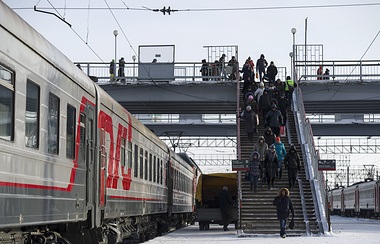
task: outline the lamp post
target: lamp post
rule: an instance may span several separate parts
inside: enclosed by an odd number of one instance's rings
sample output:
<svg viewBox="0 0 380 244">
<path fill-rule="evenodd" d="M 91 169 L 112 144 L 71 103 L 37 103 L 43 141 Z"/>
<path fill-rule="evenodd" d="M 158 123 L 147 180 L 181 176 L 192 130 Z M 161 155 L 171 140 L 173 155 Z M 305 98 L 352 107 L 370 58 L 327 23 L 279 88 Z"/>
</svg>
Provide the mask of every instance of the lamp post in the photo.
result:
<svg viewBox="0 0 380 244">
<path fill-rule="evenodd" d="M 118 32 L 119 31 L 115 30 L 114 29 L 113 34 L 115 37 L 115 57 L 114 72 L 114 77 L 117 77 L 116 72 L 117 56 L 117 38 Z"/>
<path fill-rule="evenodd" d="M 290 68 L 291 72 L 291 77 L 293 77 L 293 52 L 291 52 L 290 51 L 289 56 L 291 59 L 291 64 Z"/>
<path fill-rule="evenodd" d="M 296 82 L 296 78 L 295 63 L 296 56 L 295 43 L 295 35 L 297 31 L 296 28 L 292 28 L 291 31 L 291 32 L 293 35 L 293 53 L 292 57 L 293 55 L 292 70 L 292 78 L 294 82 Z"/>
<path fill-rule="evenodd" d="M 133 81 L 135 78 L 135 66 L 136 56 L 134 55 L 132 56 L 133 64 Z"/>
</svg>

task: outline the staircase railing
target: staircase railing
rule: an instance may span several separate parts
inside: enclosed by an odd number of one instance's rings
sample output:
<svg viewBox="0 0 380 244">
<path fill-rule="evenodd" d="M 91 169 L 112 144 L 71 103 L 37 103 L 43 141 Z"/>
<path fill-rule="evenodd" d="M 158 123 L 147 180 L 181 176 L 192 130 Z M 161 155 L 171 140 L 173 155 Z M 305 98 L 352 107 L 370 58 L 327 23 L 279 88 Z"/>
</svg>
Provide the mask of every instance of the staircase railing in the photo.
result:
<svg viewBox="0 0 380 244">
<path fill-rule="evenodd" d="M 312 129 L 309 119 L 307 119 L 305 113 L 305 109 L 303 103 L 302 93 L 300 87 L 298 86 L 293 93 L 293 112 L 295 116 L 295 123 L 297 131 L 299 143 L 300 143 L 304 160 L 305 171 L 306 175 L 306 179 L 310 181 L 311 188 L 313 199 L 314 207 L 319 229 L 321 233 L 325 234 L 328 230 L 328 226 L 326 214 L 324 210 L 326 202 L 325 204 L 326 195 L 325 197 L 323 174 L 322 172 L 318 171 L 318 160 L 319 158 L 315 148 Z"/>
<path fill-rule="evenodd" d="M 311 233 L 310 228 L 310 224 L 307 213 L 305 201 L 303 186 L 302 179 L 298 179 L 299 188 L 301 200 L 303 214 L 303 218 L 305 223 L 306 229 L 306 234 L 308 237 Z"/>
</svg>

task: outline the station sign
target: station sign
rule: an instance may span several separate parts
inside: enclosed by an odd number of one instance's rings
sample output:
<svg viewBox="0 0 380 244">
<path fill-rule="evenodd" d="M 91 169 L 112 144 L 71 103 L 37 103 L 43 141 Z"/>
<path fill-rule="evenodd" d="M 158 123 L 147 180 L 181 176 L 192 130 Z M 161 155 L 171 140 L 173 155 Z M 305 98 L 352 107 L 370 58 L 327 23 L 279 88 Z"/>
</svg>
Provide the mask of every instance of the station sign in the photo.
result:
<svg viewBox="0 0 380 244">
<path fill-rule="evenodd" d="M 335 171 L 336 169 L 336 160 L 334 159 L 332 160 L 318 160 L 318 171 Z"/>
<path fill-rule="evenodd" d="M 245 159 L 246 160 L 232 160 L 232 170 L 235 171 L 245 171 L 249 170 L 249 160 Z"/>
</svg>

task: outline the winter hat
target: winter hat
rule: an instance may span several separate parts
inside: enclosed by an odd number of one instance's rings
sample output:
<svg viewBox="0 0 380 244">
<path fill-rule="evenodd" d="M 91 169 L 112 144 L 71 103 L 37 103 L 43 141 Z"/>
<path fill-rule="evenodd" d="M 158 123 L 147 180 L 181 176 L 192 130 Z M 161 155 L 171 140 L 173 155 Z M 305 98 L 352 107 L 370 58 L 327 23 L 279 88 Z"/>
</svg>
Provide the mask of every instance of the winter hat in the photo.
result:
<svg viewBox="0 0 380 244">
<path fill-rule="evenodd" d="M 249 95 L 248 98 L 249 100 L 253 100 L 253 96 L 251 95 Z"/>
<path fill-rule="evenodd" d="M 260 82 L 259 85 L 260 88 L 264 88 L 264 83 L 262 82 Z"/>
<path fill-rule="evenodd" d="M 252 109 L 250 105 L 248 105 L 247 107 L 246 105 L 246 110 L 248 111 L 252 111 L 250 110 Z"/>
<path fill-rule="evenodd" d="M 280 142 L 281 141 L 280 137 L 276 137 L 276 142 Z"/>
<path fill-rule="evenodd" d="M 275 146 L 273 145 L 274 144 L 270 145 L 269 149 L 272 151 L 275 150 Z"/>
</svg>

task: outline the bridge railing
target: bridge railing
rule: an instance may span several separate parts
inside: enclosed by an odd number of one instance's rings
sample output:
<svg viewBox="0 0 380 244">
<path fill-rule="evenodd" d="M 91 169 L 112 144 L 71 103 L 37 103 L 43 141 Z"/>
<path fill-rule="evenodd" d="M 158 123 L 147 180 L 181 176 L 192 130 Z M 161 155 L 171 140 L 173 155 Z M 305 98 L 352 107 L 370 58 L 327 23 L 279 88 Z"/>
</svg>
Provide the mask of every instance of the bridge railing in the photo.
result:
<svg viewBox="0 0 380 244">
<path fill-rule="evenodd" d="M 299 142 L 301 145 L 302 153 L 304 157 L 304 162 L 306 177 L 307 180 L 309 180 L 312 190 L 313 198 L 317 220 L 319 225 L 320 232 L 324 233 L 328 232 L 326 210 L 327 202 L 325 202 L 326 197 L 324 189 L 325 189 L 325 184 L 322 172 L 318 170 L 318 163 L 319 155 L 316 150 L 312 128 L 309 120 L 306 116 L 301 89 L 298 87 L 293 94 L 293 108 L 294 112 L 298 138 Z"/>
<path fill-rule="evenodd" d="M 343 81 L 365 81 L 380 80 L 380 60 L 340 60 L 328 61 L 329 60 L 320 62 L 310 61 L 305 62 L 303 61 L 295 61 L 295 67 L 297 75 L 300 80 L 315 80 L 323 82 L 328 80 Z M 318 70 L 322 65 L 322 74 L 318 74 Z M 330 71 L 326 75 L 326 69 Z"/>
<path fill-rule="evenodd" d="M 111 79 L 109 63 L 95 62 L 77 62 L 74 64 L 79 64 L 82 70 L 89 76 L 97 77 L 97 81 L 100 83 L 108 83 L 121 81 L 124 83 L 130 83 L 144 81 L 164 81 L 187 82 L 198 82 L 221 81 L 225 81 L 232 80 L 232 72 L 236 71 L 232 66 L 228 66 L 227 63 L 223 66 L 216 66 L 211 63 L 209 67 L 205 68 L 203 73 L 202 71 L 202 63 L 198 62 L 178 62 L 174 63 L 174 67 L 173 74 L 167 77 L 160 76 L 158 80 L 153 75 L 147 79 L 147 75 L 150 71 L 148 67 L 152 64 L 142 63 L 125 63 L 124 74 L 125 74 L 122 78 L 117 76 Z M 284 81 L 286 77 L 286 67 L 277 67 L 278 71 L 277 77 Z M 143 70 L 145 74 L 140 76 L 139 75 L 139 71 Z M 116 64 L 116 75 L 118 72 L 118 64 Z M 241 70 L 240 66 L 239 70 Z"/>
</svg>

